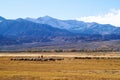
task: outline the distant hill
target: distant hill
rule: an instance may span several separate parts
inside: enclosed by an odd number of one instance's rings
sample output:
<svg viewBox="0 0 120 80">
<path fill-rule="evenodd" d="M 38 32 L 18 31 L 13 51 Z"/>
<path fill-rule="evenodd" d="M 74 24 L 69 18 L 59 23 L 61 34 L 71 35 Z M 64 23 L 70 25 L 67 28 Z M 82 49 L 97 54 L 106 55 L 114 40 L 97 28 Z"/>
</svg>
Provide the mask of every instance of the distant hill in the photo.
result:
<svg viewBox="0 0 120 80">
<path fill-rule="evenodd" d="M 66 30 L 62 29 L 55 28 L 50 26 L 46 24 L 39 24 L 24 20 L 25 19 L 18 19 L 16 20 L 7 20 L 0 23 L 0 34 L 3 38 L 4 36 L 4 40 L 6 37 L 6 41 L 8 40 L 9 42 L 9 39 L 8 38 L 16 40 L 16 43 L 21 43 L 19 44 L 24 43 L 39 42 L 46 42 L 50 41 L 55 37 L 64 37 L 73 36 L 74 34 Z"/>
<path fill-rule="evenodd" d="M 91 23 L 86 23 L 82 21 L 72 20 L 61 20 L 57 19 L 47 16 L 43 17 L 42 17 L 35 19 L 31 18 L 27 18 L 25 19 L 19 18 L 14 20 L 6 19 L 2 17 L 0 17 L 0 50 L 15 50 L 24 48 L 25 49 L 33 48 L 38 47 L 36 48 L 41 48 L 45 47 L 46 48 L 51 47 L 56 48 L 58 47 L 63 49 L 64 48 L 81 48 L 85 49 L 85 48 L 89 49 L 90 45 L 92 46 L 91 42 L 92 43 L 97 42 L 97 43 L 110 42 L 114 42 L 112 45 L 116 44 L 115 41 L 119 42 L 120 39 L 120 28 L 109 24 L 105 24 Z M 86 44 L 86 48 L 85 45 L 84 45 L 80 45 L 84 43 L 85 44 Z M 116 46 L 119 46 L 120 44 L 119 43 Z M 91 47 L 94 49 L 97 47 Z M 96 46 L 100 46 L 100 43 L 99 45 Z M 113 47 L 114 49 L 115 47 L 115 46 Z M 74 46 L 76 45 L 77 47 Z M 80 46 L 77 46 L 78 45 Z"/>
</svg>

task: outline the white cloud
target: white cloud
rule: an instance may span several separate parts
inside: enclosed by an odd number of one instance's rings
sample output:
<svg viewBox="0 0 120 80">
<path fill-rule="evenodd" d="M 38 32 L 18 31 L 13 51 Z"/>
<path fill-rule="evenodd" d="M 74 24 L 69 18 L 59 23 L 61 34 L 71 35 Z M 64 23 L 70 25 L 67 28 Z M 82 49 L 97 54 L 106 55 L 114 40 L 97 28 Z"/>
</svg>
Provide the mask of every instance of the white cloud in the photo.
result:
<svg viewBox="0 0 120 80">
<path fill-rule="evenodd" d="M 114 10 L 116 9 L 112 10 L 108 13 L 103 15 L 91 16 L 84 17 L 78 18 L 76 19 L 79 20 L 87 22 L 96 22 L 102 24 L 111 24 L 117 26 L 119 26 L 120 28 L 120 10 Z"/>
</svg>

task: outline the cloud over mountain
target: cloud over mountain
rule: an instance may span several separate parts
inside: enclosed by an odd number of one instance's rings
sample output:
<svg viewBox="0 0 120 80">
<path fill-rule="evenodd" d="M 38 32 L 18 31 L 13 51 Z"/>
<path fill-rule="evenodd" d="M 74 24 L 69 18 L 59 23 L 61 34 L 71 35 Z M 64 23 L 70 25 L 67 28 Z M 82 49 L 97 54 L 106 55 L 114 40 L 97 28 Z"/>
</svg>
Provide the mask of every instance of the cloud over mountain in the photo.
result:
<svg viewBox="0 0 120 80">
<path fill-rule="evenodd" d="M 120 9 L 118 10 L 114 9 L 112 10 L 106 14 L 102 15 L 92 16 L 87 16 L 79 18 L 76 19 L 79 20 L 87 22 L 96 22 L 102 24 L 110 24 L 120 27 L 120 21 L 119 23 L 120 19 Z"/>
</svg>

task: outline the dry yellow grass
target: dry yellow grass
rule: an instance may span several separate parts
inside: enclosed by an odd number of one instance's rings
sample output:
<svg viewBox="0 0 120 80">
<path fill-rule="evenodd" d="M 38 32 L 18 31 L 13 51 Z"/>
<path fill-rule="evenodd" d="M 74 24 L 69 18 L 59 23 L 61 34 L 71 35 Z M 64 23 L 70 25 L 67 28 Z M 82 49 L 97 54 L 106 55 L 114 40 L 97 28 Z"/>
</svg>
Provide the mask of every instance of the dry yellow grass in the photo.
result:
<svg viewBox="0 0 120 80">
<path fill-rule="evenodd" d="M 65 60 L 61 61 L 57 61 L 53 62 L 51 61 L 47 62 L 33 61 L 10 61 L 11 56 L 1 56 L 0 59 L 0 80 L 120 80 L 120 59 L 86 59 L 82 59 L 76 60 L 72 58 L 65 58 Z"/>
</svg>

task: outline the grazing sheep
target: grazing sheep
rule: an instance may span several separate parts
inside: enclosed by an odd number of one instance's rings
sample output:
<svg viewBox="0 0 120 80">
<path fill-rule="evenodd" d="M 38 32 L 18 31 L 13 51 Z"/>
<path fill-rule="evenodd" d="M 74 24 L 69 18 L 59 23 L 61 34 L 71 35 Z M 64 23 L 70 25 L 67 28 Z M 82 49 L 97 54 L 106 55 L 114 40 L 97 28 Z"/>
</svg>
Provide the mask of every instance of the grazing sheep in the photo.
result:
<svg viewBox="0 0 120 80">
<path fill-rule="evenodd" d="M 44 58 L 43 55 L 35 58 L 18 58 L 20 57 L 15 58 L 11 58 L 11 62 L 12 61 L 14 60 L 15 61 L 57 61 L 55 60 L 60 61 L 65 59 L 63 58 Z"/>
</svg>

